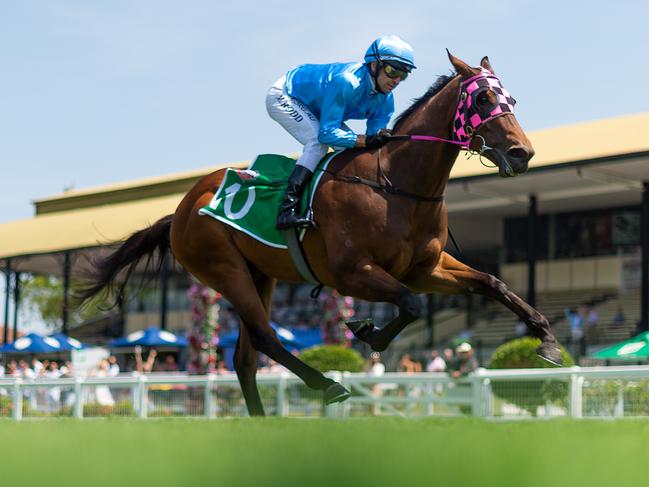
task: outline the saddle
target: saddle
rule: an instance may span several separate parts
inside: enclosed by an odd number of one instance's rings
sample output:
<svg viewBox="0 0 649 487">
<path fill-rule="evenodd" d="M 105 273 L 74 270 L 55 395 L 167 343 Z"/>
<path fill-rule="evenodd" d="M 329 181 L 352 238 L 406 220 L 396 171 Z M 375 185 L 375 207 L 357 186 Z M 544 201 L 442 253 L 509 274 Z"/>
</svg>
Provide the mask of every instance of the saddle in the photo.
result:
<svg viewBox="0 0 649 487">
<path fill-rule="evenodd" d="M 273 154 L 263 154 L 258 156 L 248 168 L 243 170 L 228 168 L 221 184 L 209 204 L 199 209 L 199 214 L 210 216 L 247 234 L 262 243 L 272 247 L 286 249 L 287 245 L 284 234 L 275 229 L 275 222 L 286 187 L 286 182 L 296 163 L 294 158 Z M 332 160 L 339 152 L 334 152 L 326 155 L 320 162 L 310 183 L 302 198 L 301 205 L 301 213 L 312 212 L 312 202 L 323 172 Z"/>
</svg>

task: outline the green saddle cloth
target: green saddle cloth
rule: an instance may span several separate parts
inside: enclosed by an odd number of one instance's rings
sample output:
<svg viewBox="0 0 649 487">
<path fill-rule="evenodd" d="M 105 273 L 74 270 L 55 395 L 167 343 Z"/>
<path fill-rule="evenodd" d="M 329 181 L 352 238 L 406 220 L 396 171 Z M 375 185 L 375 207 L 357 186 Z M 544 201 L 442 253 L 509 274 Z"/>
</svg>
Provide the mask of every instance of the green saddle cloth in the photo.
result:
<svg viewBox="0 0 649 487">
<path fill-rule="evenodd" d="M 283 235 L 275 227 L 278 212 L 287 185 L 287 181 L 296 163 L 295 159 L 280 155 L 270 154 L 262 154 L 257 157 L 248 169 L 243 170 L 228 168 L 224 178 L 209 205 L 200 209 L 198 214 L 210 216 L 239 230 L 267 245 L 278 248 L 287 248 Z M 307 190 L 302 198 L 301 207 L 302 212 L 311 211 L 312 201 L 323 171 L 338 152 L 326 155 L 319 164 Z"/>
</svg>

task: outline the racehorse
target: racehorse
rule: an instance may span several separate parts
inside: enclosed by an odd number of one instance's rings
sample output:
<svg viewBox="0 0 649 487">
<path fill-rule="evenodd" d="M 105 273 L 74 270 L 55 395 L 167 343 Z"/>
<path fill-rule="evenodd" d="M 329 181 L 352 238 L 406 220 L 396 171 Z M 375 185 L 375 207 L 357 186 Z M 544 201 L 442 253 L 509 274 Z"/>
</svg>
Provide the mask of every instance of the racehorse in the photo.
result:
<svg viewBox="0 0 649 487">
<path fill-rule="evenodd" d="M 541 341 L 536 353 L 550 362 L 561 364 L 560 349 L 545 317 L 521 299 L 496 277 L 471 268 L 444 251 L 447 240 L 447 210 L 443 197 L 449 175 L 461 147 L 479 152 L 497 166 L 501 177 L 512 177 L 526 171 L 534 150 L 512 112 L 514 101 L 502 88 L 486 56 L 477 68 L 472 67 L 448 53 L 456 74 L 441 77 L 396 120 L 393 139 L 380 150 L 352 149 L 343 151 L 334 158 L 323 175 L 313 202 L 316 229 L 307 231 L 303 244 L 310 266 L 321 283 L 343 294 L 368 301 L 395 303 L 400 313 L 380 329 L 366 322 L 349 325 L 356 337 L 382 352 L 404 327 L 423 315 L 416 293 L 483 294 L 499 301 L 516 314 Z M 106 287 L 121 294 L 131 272 L 142 258 L 147 257 L 147 268 L 156 252 L 165 255 L 169 248 L 178 262 L 203 283 L 225 296 L 240 314 L 240 333 L 233 362 L 250 415 L 265 414 L 255 380 L 259 351 L 298 375 L 311 388 L 322 391 L 326 404 L 347 399 L 349 391 L 285 350 L 269 324 L 272 294 L 277 280 L 301 283 L 302 279 L 285 249 L 272 248 L 219 221 L 199 215 L 198 210 L 209 204 L 225 175 L 222 169 L 200 179 L 184 198 L 174 213 L 129 236 L 115 251 L 98 261 L 82 299 L 93 296 Z M 118 278 L 124 269 L 127 277 Z"/>
</svg>

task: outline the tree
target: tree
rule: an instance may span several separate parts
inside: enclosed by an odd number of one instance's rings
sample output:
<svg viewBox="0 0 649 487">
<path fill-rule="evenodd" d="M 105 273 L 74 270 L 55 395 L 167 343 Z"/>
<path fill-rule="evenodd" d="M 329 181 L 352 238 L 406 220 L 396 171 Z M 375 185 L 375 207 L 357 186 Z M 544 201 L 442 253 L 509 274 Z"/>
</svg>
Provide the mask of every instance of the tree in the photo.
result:
<svg viewBox="0 0 649 487">
<path fill-rule="evenodd" d="M 25 309 L 39 318 L 51 329 L 58 329 L 62 324 L 63 292 L 63 284 L 62 280 L 54 276 L 26 274 L 21 281 L 21 304 Z M 92 300 L 86 305 L 77 309 L 70 308 L 70 317 L 72 322 L 78 323 L 102 314 L 102 310 L 97 305 L 97 301 Z M 76 286 L 74 282 L 71 282 L 70 299 Z"/>
</svg>

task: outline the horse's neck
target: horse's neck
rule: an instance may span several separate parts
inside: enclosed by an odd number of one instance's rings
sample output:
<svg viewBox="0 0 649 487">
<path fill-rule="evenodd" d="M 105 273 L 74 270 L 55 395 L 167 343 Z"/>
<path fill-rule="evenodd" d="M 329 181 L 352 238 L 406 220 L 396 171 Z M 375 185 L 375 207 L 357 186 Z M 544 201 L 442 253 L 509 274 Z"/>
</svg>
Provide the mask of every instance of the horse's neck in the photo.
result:
<svg viewBox="0 0 649 487">
<path fill-rule="evenodd" d="M 451 170 L 459 151 L 458 147 L 452 144 L 423 141 L 411 141 L 396 146 L 388 154 L 388 170 L 395 180 L 394 184 L 403 189 L 424 196 L 435 196 L 443 194 L 447 184 Z M 430 99 L 415 113 L 408 118 L 399 129 L 398 133 L 417 135 L 428 135 L 451 140 L 452 123 L 456 108 L 460 81 L 460 76 L 451 81 L 438 93 Z"/>
</svg>

